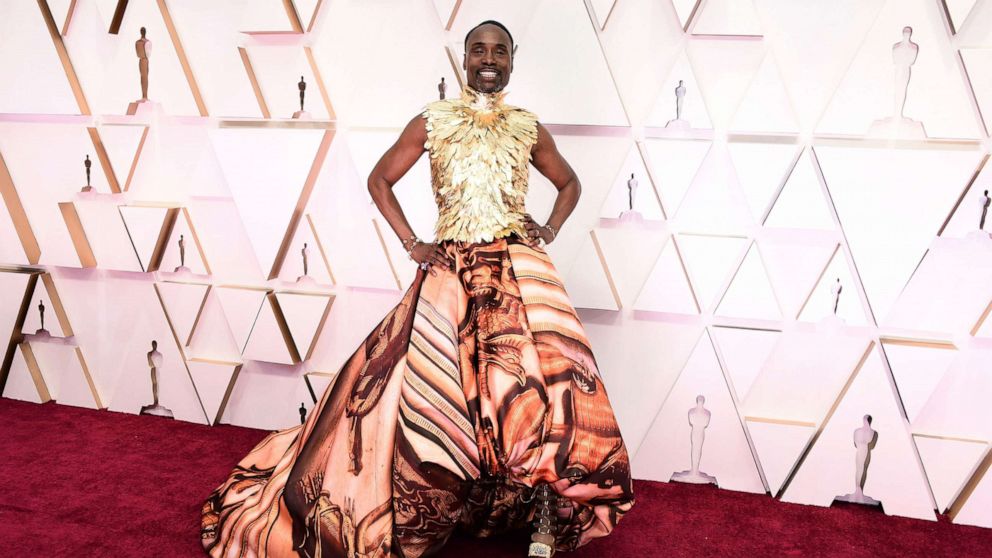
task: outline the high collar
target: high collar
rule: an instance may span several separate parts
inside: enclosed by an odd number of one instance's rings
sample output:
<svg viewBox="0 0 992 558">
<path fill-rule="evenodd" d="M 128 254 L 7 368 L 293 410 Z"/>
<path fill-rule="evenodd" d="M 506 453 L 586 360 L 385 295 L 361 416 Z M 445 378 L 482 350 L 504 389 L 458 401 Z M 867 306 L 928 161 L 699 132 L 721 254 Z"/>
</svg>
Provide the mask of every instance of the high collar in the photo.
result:
<svg viewBox="0 0 992 558">
<path fill-rule="evenodd" d="M 505 90 L 492 93 L 486 93 L 480 92 L 467 85 L 462 90 L 461 100 L 477 111 L 497 111 L 503 107 L 503 100 L 507 93 Z"/>
</svg>

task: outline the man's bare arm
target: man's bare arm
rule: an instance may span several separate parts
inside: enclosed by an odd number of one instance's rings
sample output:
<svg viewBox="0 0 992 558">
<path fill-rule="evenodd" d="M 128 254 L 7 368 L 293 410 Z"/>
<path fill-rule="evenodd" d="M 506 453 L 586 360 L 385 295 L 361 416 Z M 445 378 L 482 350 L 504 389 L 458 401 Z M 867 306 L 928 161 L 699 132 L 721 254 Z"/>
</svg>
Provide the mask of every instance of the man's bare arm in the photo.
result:
<svg viewBox="0 0 992 558">
<path fill-rule="evenodd" d="M 377 207 L 402 241 L 415 235 L 402 210 L 392 188 L 409 170 L 426 150 L 424 146 L 427 139 L 426 120 L 420 115 L 416 115 L 407 125 L 397 140 L 384 154 L 370 173 L 368 181 L 368 189 Z M 410 256 L 419 263 L 426 261 L 432 265 L 436 264 L 445 267 L 450 267 L 451 263 L 445 252 L 434 244 L 415 245 Z M 432 266 L 431 273 L 436 274 Z"/>
<path fill-rule="evenodd" d="M 558 191 L 556 199 L 547 223 L 557 231 L 572 212 L 576 206 L 581 193 L 581 186 L 577 176 L 574 171 L 558 150 L 556 145 L 551 135 L 543 125 L 538 124 L 538 141 L 532 149 L 532 163 L 539 172 L 551 181 Z M 536 231 L 547 242 L 554 237 L 550 234 L 546 235 Z M 533 228 L 528 226 L 529 231 Z"/>
<path fill-rule="evenodd" d="M 425 151 L 424 144 L 427 138 L 426 121 L 418 114 L 407 125 L 395 143 L 384 153 L 371 172 L 368 179 L 368 189 L 377 207 L 395 232 L 402 240 L 414 235 L 413 231 L 406 218 L 392 189 L 395 184 L 409 171 Z"/>
</svg>

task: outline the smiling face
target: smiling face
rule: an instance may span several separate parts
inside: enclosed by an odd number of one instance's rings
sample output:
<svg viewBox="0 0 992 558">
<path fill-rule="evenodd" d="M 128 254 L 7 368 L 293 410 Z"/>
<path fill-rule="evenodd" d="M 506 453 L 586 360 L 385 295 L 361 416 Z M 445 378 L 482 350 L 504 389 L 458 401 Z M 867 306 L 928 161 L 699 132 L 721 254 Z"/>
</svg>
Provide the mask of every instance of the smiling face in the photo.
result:
<svg viewBox="0 0 992 558">
<path fill-rule="evenodd" d="M 507 33 L 495 25 L 487 24 L 476 29 L 469 36 L 466 42 L 466 51 L 463 63 L 463 68 L 466 72 L 467 84 L 477 91 L 485 93 L 492 93 L 500 91 L 507 85 L 512 69 L 512 48 L 510 38 Z"/>
</svg>

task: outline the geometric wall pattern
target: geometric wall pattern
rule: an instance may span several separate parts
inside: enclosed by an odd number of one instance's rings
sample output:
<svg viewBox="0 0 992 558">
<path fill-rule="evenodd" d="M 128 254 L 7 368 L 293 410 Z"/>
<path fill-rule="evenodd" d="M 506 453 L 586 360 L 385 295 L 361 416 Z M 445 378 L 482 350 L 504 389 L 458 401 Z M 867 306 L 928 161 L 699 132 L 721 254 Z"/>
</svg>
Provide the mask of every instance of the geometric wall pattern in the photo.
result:
<svg viewBox="0 0 992 558">
<path fill-rule="evenodd" d="M 159 398 L 178 420 L 276 429 L 295 424 L 301 402 L 309 410 L 361 339 L 398 300 L 415 269 L 365 189 L 368 173 L 408 120 L 435 96 L 440 77 L 458 90 L 464 31 L 485 18 L 506 22 L 519 44 L 509 99 L 537 112 L 582 180 L 582 199 L 549 251 L 585 324 L 632 457 L 635 477 L 665 481 L 689 466 L 691 439 L 686 414 L 701 394 L 711 414 L 700 465 L 722 488 L 767 494 L 785 501 L 824 505 L 853 490 L 854 432 L 868 413 L 877 436 L 864 488 L 890 514 L 933 520 L 942 512 L 958 522 L 992 528 L 992 237 L 978 230 L 983 191 L 992 188 L 992 0 L 339 0 L 264 0 L 246 7 L 239 0 L 41 0 L 3 3 L 0 12 L 0 238 L 0 334 L 4 339 L 0 386 L 5 397 L 135 413 L 152 401 L 148 352 L 157 340 Z M 416 232 L 428 237 L 436 214 L 423 158 L 394 190 Z M 892 50 L 907 25 L 918 48 L 903 111 L 915 123 L 904 133 L 876 122 L 893 115 L 898 82 Z M 133 45 L 142 26 L 152 42 L 149 103 L 128 111 L 140 93 Z M 543 223 L 555 198 L 549 182 L 533 172 L 527 207 Z M 640 182 L 633 205 L 642 219 L 623 219 L 631 174 Z M 296 119 L 299 77 L 306 79 L 308 119 Z M 678 126 L 675 89 L 681 80 L 686 92 Z M 83 162 L 92 161 L 89 193 Z"/>
</svg>

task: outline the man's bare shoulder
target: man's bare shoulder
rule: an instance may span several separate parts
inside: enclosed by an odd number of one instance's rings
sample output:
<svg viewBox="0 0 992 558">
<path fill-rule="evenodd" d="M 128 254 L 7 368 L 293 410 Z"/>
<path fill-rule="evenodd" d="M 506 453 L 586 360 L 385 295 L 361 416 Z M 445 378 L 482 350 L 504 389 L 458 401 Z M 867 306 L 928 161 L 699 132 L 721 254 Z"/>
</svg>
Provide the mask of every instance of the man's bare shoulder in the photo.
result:
<svg viewBox="0 0 992 558">
<path fill-rule="evenodd" d="M 427 116 L 423 113 L 418 113 L 408 122 L 401 134 L 399 140 L 400 143 L 416 143 L 423 144 L 427 139 Z"/>
</svg>

